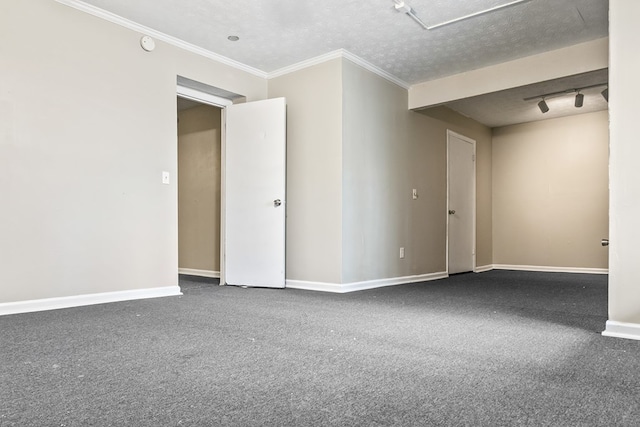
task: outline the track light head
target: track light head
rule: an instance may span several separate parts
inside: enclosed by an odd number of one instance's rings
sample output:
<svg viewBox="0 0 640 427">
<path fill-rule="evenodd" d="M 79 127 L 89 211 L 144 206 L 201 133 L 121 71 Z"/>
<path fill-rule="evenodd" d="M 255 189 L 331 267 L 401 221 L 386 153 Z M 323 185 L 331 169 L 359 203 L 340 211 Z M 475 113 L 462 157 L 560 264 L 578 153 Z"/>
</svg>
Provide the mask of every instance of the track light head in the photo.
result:
<svg viewBox="0 0 640 427">
<path fill-rule="evenodd" d="M 549 108 L 545 100 L 543 98 L 538 104 L 539 109 L 540 109 L 543 114 L 548 112 L 549 110 Z"/>
<path fill-rule="evenodd" d="M 605 100 L 608 102 L 608 87 L 604 89 L 601 93 Z"/>
<path fill-rule="evenodd" d="M 574 104 L 576 108 L 580 108 L 583 106 L 584 96 L 583 94 L 579 93 L 578 93 L 575 98 L 575 104 Z"/>
</svg>

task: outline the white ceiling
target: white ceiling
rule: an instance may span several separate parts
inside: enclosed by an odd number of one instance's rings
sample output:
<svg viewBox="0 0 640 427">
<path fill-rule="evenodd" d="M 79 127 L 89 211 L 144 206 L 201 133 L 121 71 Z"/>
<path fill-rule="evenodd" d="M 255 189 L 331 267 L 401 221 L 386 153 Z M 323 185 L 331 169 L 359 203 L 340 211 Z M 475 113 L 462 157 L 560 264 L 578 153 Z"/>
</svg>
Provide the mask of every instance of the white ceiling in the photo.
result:
<svg viewBox="0 0 640 427">
<path fill-rule="evenodd" d="M 395 11 L 393 0 L 181 0 L 83 0 L 86 3 L 267 73 L 343 48 L 410 85 L 607 36 L 608 32 L 608 0 L 532 0 L 434 30 L 425 30 L 406 15 Z M 427 25 L 433 25 L 513 1 L 509 0 L 406 0 Z M 226 38 L 235 34 L 241 39 L 234 43 Z"/>
</svg>

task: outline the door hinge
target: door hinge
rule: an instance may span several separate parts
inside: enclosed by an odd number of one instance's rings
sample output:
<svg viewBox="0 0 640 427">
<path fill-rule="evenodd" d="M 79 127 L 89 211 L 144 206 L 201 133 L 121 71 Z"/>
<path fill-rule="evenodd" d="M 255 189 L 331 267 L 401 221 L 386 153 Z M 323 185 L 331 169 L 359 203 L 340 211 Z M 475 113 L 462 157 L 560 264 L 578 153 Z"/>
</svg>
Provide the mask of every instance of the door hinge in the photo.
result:
<svg viewBox="0 0 640 427">
<path fill-rule="evenodd" d="M 474 163 L 476 159 L 476 155 L 474 153 L 472 156 L 472 160 Z"/>
</svg>

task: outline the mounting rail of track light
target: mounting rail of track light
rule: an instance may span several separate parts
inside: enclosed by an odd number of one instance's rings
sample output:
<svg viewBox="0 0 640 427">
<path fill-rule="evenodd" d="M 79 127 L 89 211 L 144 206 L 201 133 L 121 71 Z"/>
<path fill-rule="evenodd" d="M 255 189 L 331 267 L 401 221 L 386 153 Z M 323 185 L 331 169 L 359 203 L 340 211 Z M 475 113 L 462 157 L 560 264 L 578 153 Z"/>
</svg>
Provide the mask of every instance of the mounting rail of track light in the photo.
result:
<svg viewBox="0 0 640 427">
<path fill-rule="evenodd" d="M 605 86 L 607 87 L 600 93 L 608 103 L 608 83 L 600 83 L 583 87 L 569 89 L 530 97 L 524 98 L 523 101 L 527 101 L 541 99 L 537 105 L 543 114 L 549 112 L 549 107 L 546 102 L 546 99 L 569 95 L 574 93 L 576 94 L 574 106 L 577 108 L 581 108 L 583 106 L 584 96 L 581 91 L 593 88 Z"/>
<path fill-rule="evenodd" d="M 410 6 L 405 3 L 404 0 L 393 0 L 395 4 L 395 10 L 406 14 L 409 16 L 426 30 L 432 30 L 463 21 L 469 19 L 490 13 L 509 7 L 528 2 L 533 0 L 515 0 L 505 4 L 500 5 L 473 13 L 437 24 L 428 27 L 417 15 L 416 11 Z"/>
</svg>

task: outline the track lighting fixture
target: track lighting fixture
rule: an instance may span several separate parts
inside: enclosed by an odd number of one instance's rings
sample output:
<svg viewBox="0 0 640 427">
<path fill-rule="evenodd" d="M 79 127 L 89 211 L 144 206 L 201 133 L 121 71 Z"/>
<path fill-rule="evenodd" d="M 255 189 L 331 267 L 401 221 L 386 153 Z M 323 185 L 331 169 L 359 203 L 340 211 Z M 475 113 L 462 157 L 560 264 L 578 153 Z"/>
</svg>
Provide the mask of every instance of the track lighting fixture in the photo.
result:
<svg viewBox="0 0 640 427">
<path fill-rule="evenodd" d="M 548 112 L 549 110 L 549 108 L 544 98 L 538 103 L 539 110 L 540 109 L 543 114 Z"/>
<path fill-rule="evenodd" d="M 584 101 L 584 95 L 580 92 L 584 90 L 598 87 L 607 86 L 607 83 L 602 83 L 593 85 L 545 94 L 535 96 L 522 99 L 528 101 L 536 99 L 542 99 L 537 104 L 540 110 L 543 114 L 549 112 L 549 107 L 545 100 L 549 98 L 553 98 L 575 93 L 575 100 L 574 104 L 576 108 L 582 108 Z M 608 86 L 601 93 L 608 103 Z"/>
</svg>

